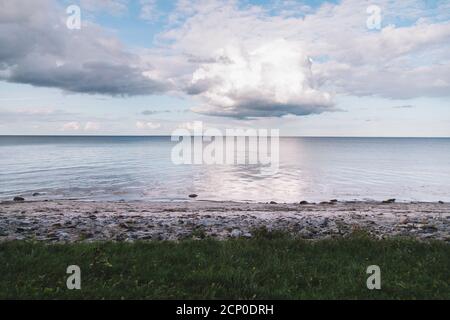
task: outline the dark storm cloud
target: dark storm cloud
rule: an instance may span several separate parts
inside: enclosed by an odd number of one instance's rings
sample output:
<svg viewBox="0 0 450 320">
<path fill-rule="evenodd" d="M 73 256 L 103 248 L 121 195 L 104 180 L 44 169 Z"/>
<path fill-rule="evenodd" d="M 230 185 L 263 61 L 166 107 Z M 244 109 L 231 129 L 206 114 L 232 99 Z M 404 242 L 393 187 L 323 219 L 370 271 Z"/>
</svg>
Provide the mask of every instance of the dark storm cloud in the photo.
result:
<svg viewBox="0 0 450 320">
<path fill-rule="evenodd" d="M 269 104 L 265 101 L 250 100 L 252 101 L 241 101 L 238 108 L 231 108 L 226 111 L 222 109 L 208 108 L 204 110 L 200 109 L 195 111 L 206 115 L 217 116 L 230 117 L 238 119 L 246 119 L 266 117 L 281 117 L 287 115 L 292 115 L 303 116 L 315 114 L 319 114 L 326 111 L 332 111 L 336 109 L 331 109 L 331 105 L 316 104 L 318 105 L 310 104 L 305 104 L 301 105 L 297 104 L 289 104 L 271 103 Z"/>
</svg>

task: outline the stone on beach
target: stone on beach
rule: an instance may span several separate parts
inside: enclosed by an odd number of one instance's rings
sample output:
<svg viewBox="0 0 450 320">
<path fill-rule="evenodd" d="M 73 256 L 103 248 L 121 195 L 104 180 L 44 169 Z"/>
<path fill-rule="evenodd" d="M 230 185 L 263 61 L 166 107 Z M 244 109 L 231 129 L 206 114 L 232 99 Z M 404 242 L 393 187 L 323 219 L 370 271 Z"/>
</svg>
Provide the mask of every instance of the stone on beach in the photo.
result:
<svg viewBox="0 0 450 320">
<path fill-rule="evenodd" d="M 190 194 L 189 197 L 191 198 L 195 198 L 199 196 L 196 194 Z"/>
<path fill-rule="evenodd" d="M 233 229 L 230 234 L 232 236 L 230 237 L 236 238 L 240 237 L 242 235 L 242 231 L 238 229 Z"/>
<path fill-rule="evenodd" d="M 312 236 L 313 235 L 312 232 L 305 228 L 306 229 L 302 229 L 298 234 L 301 238 L 306 239 L 310 239 Z"/>
<path fill-rule="evenodd" d="M 406 217 L 402 217 L 399 222 L 401 224 L 408 224 L 410 222 L 408 218 Z"/>
<path fill-rule="evenodd" d="M 450 204 L 426 203 L 399 203 L 394 206 L 376 205 L 380 202 L 339 202 L 333 205 L 327 204 L 310 204 L 305 207 L 299 207 L 298 203 L 282 204 L 270 206 L 265 203 L 251 203 L 200 201 L 170 202 L 87 202 L 66 200 L 68 201 L 40 201 L 6 202 L 0 205 L 0 241 L 25 240 L 59 242 L 96 241 L 179 240 L 191 238 L 193 234 L 196 238 L 213 238 L 221 240 L 232 238 L 251 238 L 254 231 L 257 235 L 259 230 L 264 227 L 270 232 L 277 231 L 286 232 L 305 239 L 325 239 L 329 237 L 343 237 L 351 235 L 354 230 L 363 230 L 377 237 L 406 236 L 421 240 L 439 240 L 448 241 L 450 232 Z"/>
<path fill-rule="evenodd" d="M 18 196 L 17 196 L 13 198 L 13 201 L 18 202 L 22 202 L 26 200 L 22 197 Z"/>
<path fill-rule="evenodd" d="M 323 227 L 328 227 L 329 219 L 327 216 L 325 219 L 324 217 L 324 219 L 320 226 Z"/>
</svg>

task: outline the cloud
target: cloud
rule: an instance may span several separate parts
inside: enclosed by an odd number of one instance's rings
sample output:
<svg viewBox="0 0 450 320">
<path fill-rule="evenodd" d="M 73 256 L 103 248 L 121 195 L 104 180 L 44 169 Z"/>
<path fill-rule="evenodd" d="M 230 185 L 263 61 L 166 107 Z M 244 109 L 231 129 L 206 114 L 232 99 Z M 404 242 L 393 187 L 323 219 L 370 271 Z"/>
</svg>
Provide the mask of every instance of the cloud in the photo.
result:
<svg viewBox="0 0 450 320">
<path fill-rule="evenodd" d="M 201 106 L 193 109 L 193 111 L 210 115 L 240 118 L 281 116 L 289 114 L 304 115 L 319 113 L 332 109 L 333 105 L 331 95 L 315 88 L 314 82 L 309 59 L 299 44 L 281 39 L 263 45 L 250 52 L 238 46 L 230 46 L 221 51 L 216 59 L 216 62 L 204 64 L 194 72 L 190 91 L 197 94 L 205 103 Z"/>
<path fill-rule="evenodd" d="M 177 113 L 184 113 L 190 111 L 190 109 L 167 109 L 165 110 L 144 110 L 140 113 L 143 115 L 147 115 L 146 116 L 158 114 Z"/>
<path fill-rule="evenodd" d="M 137 121 L 136 124 L 136 128 L 141 129 L 150 129 L 152 130 L 157 129 L 161 127 L 161 124 L 159 123 L 151 122 Z"/>
<path fill-rule="evenodd" d="M 368 30 L 366 26 L 368 2 L 358 0 L 343 0 L 336 3 L 327 2 L 309 7 L 300 2 L 284 1 L 269 2 L 265 5 L 251 5 L 245 2 L 218 0 L 179 0 L 160 34 L 156 35 L 153 48 L 133 48 L 133 52 L 129 51 L 114 33 L 84 18 L 81 30 L 68 30 L 65 24 L 67 16 L 60 2 L 48 0 L 0 1 L 0 80 L 61 89 L 70 92 L 119 96 L 163 94 L 190 95 L 199 100 L 194 110 L 203 114 L 243 119 L 313 114 L 334 110 L 332 97 L 336 95 L 373 96 L 400 99 L 423 97 L 450 97 L 450 4 L 441 0 L 433 6 L 418 0 L 399 1 L 381 0 L 376 2 L 382 9 L 382 30 Z M 82 7 L 96 13 L 105 10 L 118 13 L 127 11 L 127 0 L 81 0 Z M 142 18 L 155 19 L 157 13 L 156 2 L 142 0 L 139 13 Z"/>
<path fill-rule="evenodd" d="M 148 22 L 155 22 L 159 19 L 160 15 L 160 13 L 157 8 L 157 1 L 155 0 L 140 0 L 141 9 L 140 11 L 139 18 Z"/>
<path fill-rule="evenodd" d="M 87 131 L 98 131 L 100 128 L 100 124 L 96 122 L 87 122 L 84 127 L 84 130 Z"/>
<path fill-rule="evenodd" d="M 139 56 L 128 52 L 115 37 L 99 26 L 84 20 L 80 30 L 69 30 L 66 26 L 65 21 L 67 17 L 65 10 L 52 1 L 40 0 L 31 1 L 17 0 L 0 3 L 0 80 L 11 82 L 31 84 L 35 86 L 59 88 L 66 91 L 94 94 L 121 95 L 144 95 L 164 92 L 170 88 L 166 81 L 152 78 L 149 73 L 153 69 L 150 64 L 142 62 Z"/>
<path fill-rule="evenodd" d="M 78 121 L 72 121 L 70 122 L 64 123 L 61 128 L 62 131 L 81 131 L 81 130 L 90 132 L 94 131 L 98 131 L 100 128 L 100 124 L 97 122 L 87 121 L 84 125 Z"/>
<path fill-rule="evenodd" d="M 202 130 L 204 129 L 204 125 L 203 122 L 199 121 L 194 121 L 190 122 L 185 122 L 181 123 L 176 127 L 182 129 L 186 129 L 190 131 L 195 131 Z"/>
<path fill-rule="evenodd" d="M 170 110 L 145 110 L 140 113 L 143 115 L 151 115 L 165 113 L 169 113 L 172 111 Z"/>
<path fill-rule="evenodd" d="M 62 131 L 77 131 L 81 129 L 81 126 L 79 122 L 73 121 L 75 122 L 70 122 L 63 124 L 62 129 Z"/>
<path fill-rule="evenodd" d="M 221 85 L 235 83 L 226 73 L 236 67 L 236 63 L 227 66 L 225 60 L 217 61 L 221 51 L 224 59 L 229 58 L 229 47 L 239 43 L 244 61 L 250 65 L 251 53 L 280 38 L 301 48 L 301 55 L 312 57 L 311 70 L 312 88 L 317 93 L 333 92 L 337 94 L 363 96 L 378 96 L 397 99 L 407 99 L 419 97 L 450 96 L 450 17 L 449 4 L 441 1 L 432 7 L 417 0 L 397 2 L 386 0 L 376 1 L 382 10 L 381 30 L 370 30 L 366 27 L 368 2 L 356 0 L 343 0 L 336 4 L 327 2 L 315 8 L 303 8 L 284 3 L 273 12 L 273 7 L 242 5 L 235 1 L 219 1 L 179 1 L 176 12 L 171 15 L 172 27 L 159 36 L 160 43 L 168 43 L 172 53 L 179 53 L 177 67 L 186 74 L 178 79 L 192 81 L 192 74 L 204 72 L 203 78 L 194 77 L 194 81 L 185 87 L 187 93 L 199 96 L 204 103 L 197 111 L 234 117 L 283 115 L 295 109 L 302 115 L 301 108 L 293 108 L 299 103 L 289 104 L 267 103 L 267 91 L 262 91 L 264 101 L 260 101 L 260 91 L 249 92 L 242 101 L 235 93 L 244 91 L 240 86 L 226 89 Z M 173 65 L 174 54 L 166 62 L 162 61 L 159 65 Z M 317 112 L 332 110 L 326 102 L 324 108 L 316 108 Z M 304 113 L 309 114 L 315 108 L 306 108 Z M 398 27 L 393 24 L 399 21 L 403 22 Z"/>
<path fill-rule="evenodd" d="M 126 13 L 128 10 L 128 0 L 80 0 L 79 2 L 82 9 L 85 9 L 92 12 L 99 11 L 106 12 L 110 13 L 114 15 L 120 15 Z"/>
<path fill-rule="evenodd" d="M 401 105 L 399 106 L 395 106 L 391 108 L 400 109 L 410 109 L 415 107 L 412 105 Z"/>
</svg>

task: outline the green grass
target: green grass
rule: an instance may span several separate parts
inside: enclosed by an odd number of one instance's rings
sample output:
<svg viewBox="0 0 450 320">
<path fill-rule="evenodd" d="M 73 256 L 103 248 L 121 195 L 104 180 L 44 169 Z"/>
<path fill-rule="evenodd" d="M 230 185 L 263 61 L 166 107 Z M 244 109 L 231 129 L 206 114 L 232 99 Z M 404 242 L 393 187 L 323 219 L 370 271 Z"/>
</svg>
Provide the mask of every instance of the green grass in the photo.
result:
<svg viewBox="0 0 450 320">
<path fill-rule="evenodd" d="M 383 240 L 379 241 L 360 236 L 346 239 L 309 242 L 280 235 L 264 234 L 250 240 L 216 241 L 212 240 L 171 242 L 70 244 L 64 245 L 48 245 L 40 243 L 14 242 L 0 244 L 0 299 L 122 299 L 311 299 L 450 299 L 450 245 L 442 242 L 422 243 L 405 239 Z M 66 285 L 66 267 L 73 264 L 80 266 L 82 275 L 82 290 L 67 290 Z M 366 267 L 373 264 L 381 266 L 382 289 L 370 291 L 366 287 Z"/>
</svg>

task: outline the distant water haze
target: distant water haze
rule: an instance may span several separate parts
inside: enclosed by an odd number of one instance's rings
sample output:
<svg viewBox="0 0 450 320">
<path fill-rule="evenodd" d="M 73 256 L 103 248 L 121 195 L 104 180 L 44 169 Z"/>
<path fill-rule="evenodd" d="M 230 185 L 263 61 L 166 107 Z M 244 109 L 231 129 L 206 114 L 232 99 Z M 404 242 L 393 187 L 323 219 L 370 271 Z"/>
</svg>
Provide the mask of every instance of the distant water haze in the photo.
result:
<svg viewBox="0 0 450 320">
<path fill-rule="evenodd" d="M 0 141 L 0 199 L 5 200 L 20 195 L 28 199 L 135 200 L 153 201 L 160 200 L 186 200 L 191 193 L 199 194 L 197 200 L 227 200 L 265 202 L 270 201 L 285 202 L 338 200 L 382 200 L 393 197 L 401 201 L 450 201 L 450 138 L 280 138 L 279 170 L 273 175 L 262 175 L 258 165 L 175 165 L 171 160 L 171 151 L 175 144 L 169 137 L 33 137 L 1 136 Z"/>
</svg>

